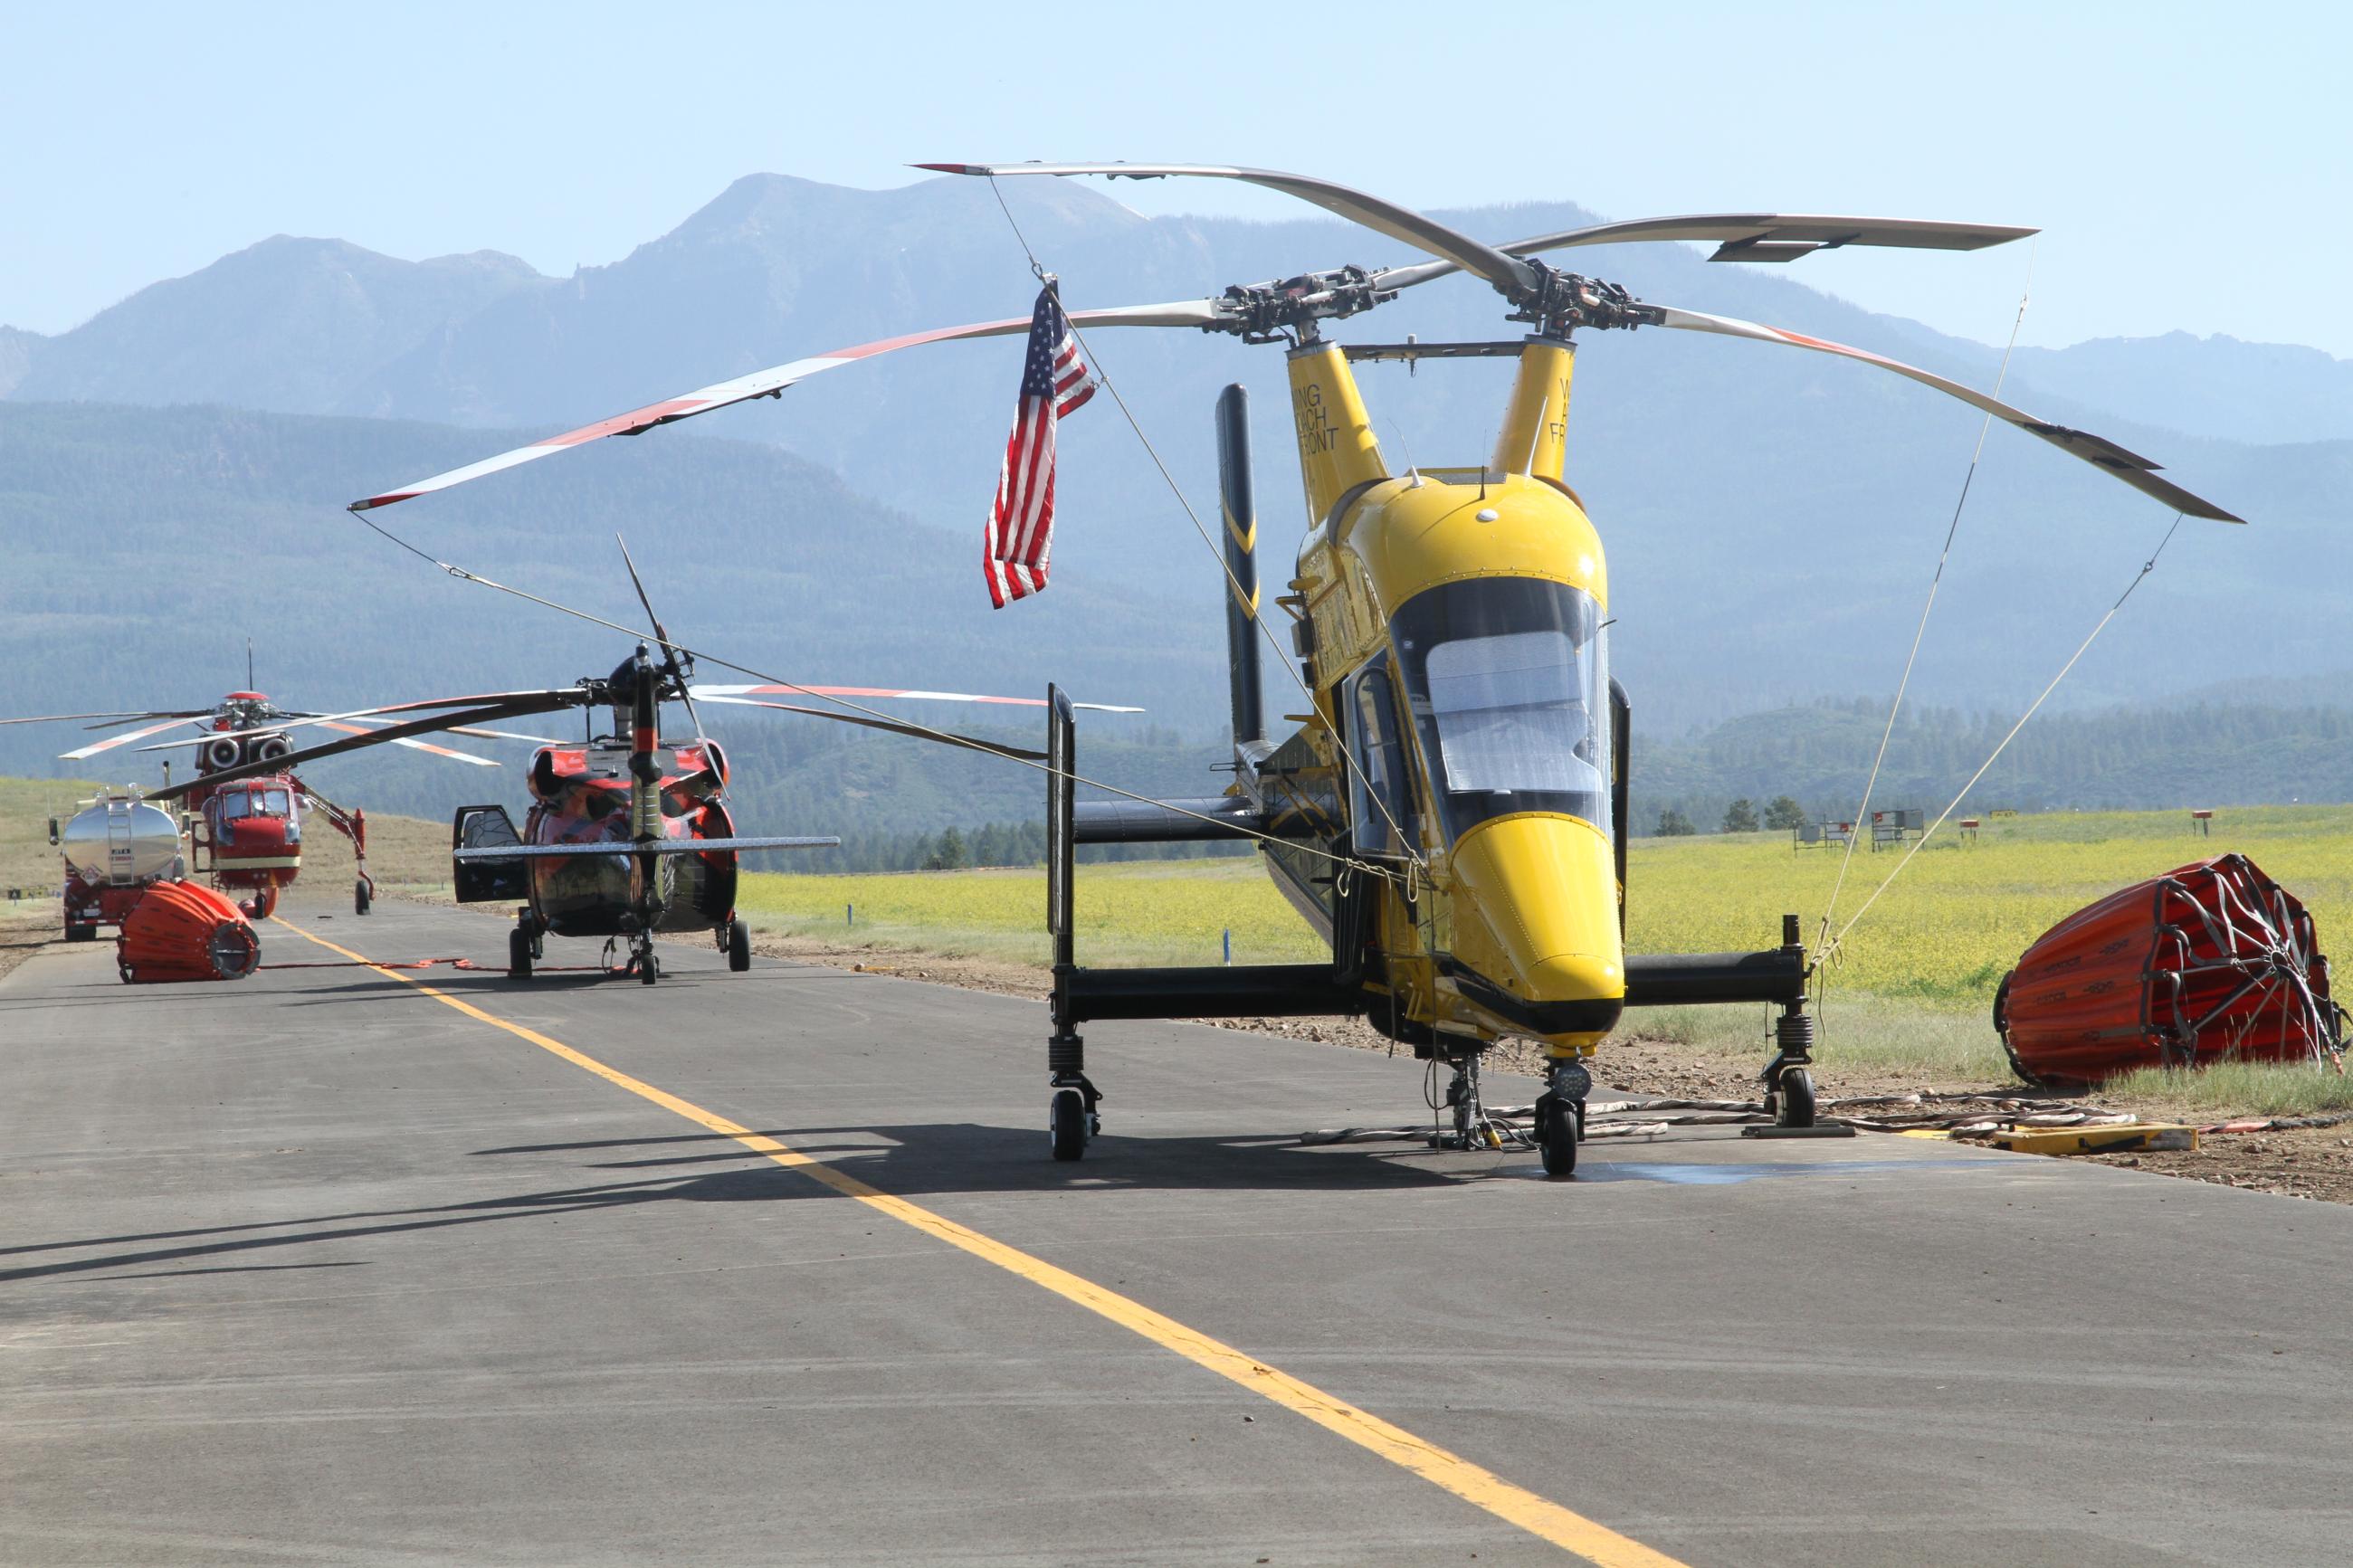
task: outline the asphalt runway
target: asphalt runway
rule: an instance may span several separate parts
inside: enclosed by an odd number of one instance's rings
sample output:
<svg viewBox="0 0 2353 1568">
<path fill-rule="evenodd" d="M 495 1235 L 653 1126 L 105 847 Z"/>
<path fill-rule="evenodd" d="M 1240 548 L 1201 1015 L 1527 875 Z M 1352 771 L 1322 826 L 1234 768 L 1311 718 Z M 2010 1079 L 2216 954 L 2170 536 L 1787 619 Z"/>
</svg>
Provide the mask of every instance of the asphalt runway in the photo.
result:
<svg viewBox="0 0 2353 1568">
<path fill-rule="evenodd" d="M 1190 1026 L 1112 1023 L 1088 1031 L 1107 1128 L 1083 1163 L 1050 1161 L 1040 1004 L 767 961 L 733 976 L 714 950 L 670 946 L 661 985 L 559 973 L 509 983 L 501 923 L 389 901 L 370 917 L 299 899 L 263 931 L 265 963 L 343 963 L 303 931 L 386 963 L 468 954 L 491 971 L 275 968 L 237 984 L 123 987 L 107 946 L 41 955 L 0 983 L 0 1553 L 8 1563 L 1510 1564 L 2341 1564 L 2353 1532 L 2341 1298 L 2353 1268 L 2353 1210 L 1896 1136 L 1767 1143 L 1713 1129 L 1589 1148 L 1577 1182 L 1546 1183 L 1531 1153 L 1439 1154 L 1410 1143 L 1302 1148 L 1300 1131 L 1420 1116 L 1421 1069 L 1409 1059 Z M 594 963 L 595 945 L 550 941 L 549 963 Z"/>
</svg>

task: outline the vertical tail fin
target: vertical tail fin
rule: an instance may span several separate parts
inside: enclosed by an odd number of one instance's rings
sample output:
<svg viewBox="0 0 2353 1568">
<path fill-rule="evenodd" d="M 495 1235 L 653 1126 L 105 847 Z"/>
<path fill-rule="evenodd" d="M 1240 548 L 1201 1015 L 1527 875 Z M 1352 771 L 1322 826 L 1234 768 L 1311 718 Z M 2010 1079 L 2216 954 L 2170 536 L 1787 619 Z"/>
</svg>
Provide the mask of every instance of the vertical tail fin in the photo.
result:
<svg viewBox="0 0 2353 1568">
<path fill-rule="evenodd" d="M 1255 552 L 1257 535 L 1246 389 L 1239 384 L 1227 385 L 1218 399 L 1216 416 L 1225 560 L 1229 574 L 1226 595 L 1232 736 L 1238 751 L 1265 741 L 1258 616 L 1260 590 Z"/>
</svg>

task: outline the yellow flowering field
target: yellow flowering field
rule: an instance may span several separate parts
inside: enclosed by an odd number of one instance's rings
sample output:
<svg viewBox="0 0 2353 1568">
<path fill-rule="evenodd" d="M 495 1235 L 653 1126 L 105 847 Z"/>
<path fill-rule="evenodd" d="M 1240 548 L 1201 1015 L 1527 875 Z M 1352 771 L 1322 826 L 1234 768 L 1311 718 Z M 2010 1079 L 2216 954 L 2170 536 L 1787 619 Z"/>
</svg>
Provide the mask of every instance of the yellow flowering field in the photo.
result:
<svg viewBox="0 0 2353 1568">
<path fill-rule="evenodd" d="M 1045 934 L 1045 876 L 1042 868 L 823 876 L 759 873 L 744 877 L 737 905 L 757 928 L 798 935 L 1050 963 L 1051 943 Z M 1216 963 L 1223 953 L 1222 932 L 1231 930 L 1236 963 L 1304 963 L 1329 952 L 1274 889 L 1255 857 L 1212 860 L 1116 863 L 1079 867 L 1073 907 L 1081 961 L 1092 963 L 1171 964 Z"/>
<path fill-rule="evenodd" d="M 1917 857 L 1850 933 L 1831 986 L 1948 1011 L 1978 1011 L 2023 948 L 2057 920 L 2109 891 L 2211 854 L 2242 851 L 2312 907 L 2324 943 L 2353 954 L 2353 806 L 2224 808 L 2208 838 L 2191 837 L 2186 813 L 2063 814 L 1989 821 L 1971 843 L 1949 826 Z M 835 939 L 1045 962 L 1042 869 L 844 876 L 747 875 L 740 906 L 761 928 Z M 1095 963 L 1215 963 L 1223 930 L 1232 930 L 1236 963 L 1303 962 L 1321 956 L 1319 944 L 1251 858 L 1082 866 L 1076 901 L 1082 958 Z M 1840 868 L 1837 850 L 1793 851 L 1783 834 L 1637 840 L 1630 876 L 1629 941 L 1634 952 L 1708 952 L 1774 945 L 1783 910 L 1799 913 L 1811 943 Z M 1847 871 L 1833 926 L 1858 911 L 1902 856 L 1858 848 Z"/>
<path fill-rule="evenodd" d="M 2071 814 L 1988 820 L 1972 843 L 1948 825 L 1871 906 L 1849 933 L 1831 986 L 1971 1011 L 1989 1005 L 1995 986 L 2028 944 L 2066 914 L 2120 888 L 2213 854 L 2242 852 L 2313 910 L 2323 945 L 2353 952 L 2353 805 L 2222 808 L 2208 837 L 2191 837 L 2187 812 Z M 1636 846 L 1630 877 L 1629 938 L 1635 951 L 1715 951 L 1772 944 L 1782 911 L 1799 912 L 1811 944 L 1840 869 L 1837 850 L 1793 851 L 1783 835 L 1759 835 L 1644 840 Z M 1831 923 L 1835 932 L 1860 910 L 1903 856 L 1862 846 L 1852 858 Z"/>
</svg>

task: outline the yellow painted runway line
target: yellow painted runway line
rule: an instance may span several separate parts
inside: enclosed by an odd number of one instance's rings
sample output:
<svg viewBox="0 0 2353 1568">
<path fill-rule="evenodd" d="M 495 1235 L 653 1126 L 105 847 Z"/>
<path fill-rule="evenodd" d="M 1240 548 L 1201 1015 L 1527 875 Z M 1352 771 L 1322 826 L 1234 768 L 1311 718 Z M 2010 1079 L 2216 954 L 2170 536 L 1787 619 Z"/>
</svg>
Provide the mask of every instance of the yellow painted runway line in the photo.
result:
<svg viewBox="0 0 2353 1568">
<path fill-rule="evenodd" d="M 448 993 L 272 916 L 272 921 L 322 947 L 371 968 L 475 1019 L 507 1032 L 863 1205 L 1068 1300 L 1302 1416 L 1522 1530 L 1605 1568 L 1687 1568 L 1682 1563 L 1508 1481 L 1462 1458 L 1130 1299 L 898 1196 L 881 1191 L 776 1141 L 627 1074 L 535 1030 L 504 1020 Z"/>
</svg>

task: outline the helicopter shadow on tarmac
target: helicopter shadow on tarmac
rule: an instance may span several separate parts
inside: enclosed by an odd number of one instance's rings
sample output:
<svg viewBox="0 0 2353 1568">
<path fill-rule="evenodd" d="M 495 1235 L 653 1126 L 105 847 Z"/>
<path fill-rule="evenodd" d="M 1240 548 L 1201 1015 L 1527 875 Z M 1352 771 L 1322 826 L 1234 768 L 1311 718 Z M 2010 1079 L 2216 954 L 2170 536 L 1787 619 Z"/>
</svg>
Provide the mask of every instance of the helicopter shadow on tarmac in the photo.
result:
<svg viewBox="0 0 2353 1568">
<path fill-rule="evenodd" d="M 555 992 L 571 992 L 625 983 L 633 989 L 639 985 L 636 976 L 621 967 L 601 968 L 592 965 L 570 969 L 540 969 L 528 980 L 516 980 L 499 966 L 460 970 L 436 967 L 399 976 L 382 973 L 341 984 L 307 987 L 302 996 L 288 998 L 289 1006 L 316 1006 L 347 999 L 355 994 L 380 994 L 425 984 L 435 991 L 459 996 L 518 998 Z M 707 970 L 663 967 L 655 994 L 708 981 L 733 987 L 762 982 L 849 981 L 870 978 L 816 966 L 731 973 L 716 968 Z"/>
<path fill-rule="evenodd" d="M 1045 1159 L 1043 1131 L 964 1124 L 910 1124 L 886 1130 L 900 1142 L 886 1145 L 829 1142 L 836 1134 L 871 1135 L 875 1128 L 800 1129 L 772 1133 L 833 1167 L 901 1196 L 1117 1188 L 1335 1191 L 1443 1185 L 1452 1177 L 1398 1166 L 1358 1152 L 1296 1151 L 1314 1157 L 1274 1162 L 1270 1139 L 1137 1139 L 1107 1135 L 1097 1142 L 1103 1163 L 1082 1169 Z M 199 1268 L 156 1268 L 195 1260 L 274 1256 L 280 1249 L 399 1236 L 554 1215 L 582 1215 L 652 1204 L 841 1200 L 841 1194 L 738 1145 L 737 1151 L 666 1154 L 586 1167 L 590 1170 L 632 1171 L 733 1160 L 757 1162 L 739 1168 L 603 1180 L 446 1205 L 333 1213 L 299 1218 L 0 1247 L 0 1287 L 42 1279 L 108 1279 L 255 1270 L 256 1265 Z M 511 1146 L 474 1152 L 479 1158 L 732 1143 L 725 1135 L 696 1133 L 674 1137 Z M 118 1268 L 149 1270 L 142 1276 L 102 1273 Z M 99 1256 L 44 1257 L 106 1247 Z"/>
<path fill-rule="evenodd" d="M 1051 1161 L 1045 1129 L 960 1122 L 796 1128 L 765 1132 L 797 1152 L 898 1197 L 1109 1190 L 1334 1192 L 1447 1186 L 1466 1174 L 1399 1163 L 1396 1149 L 1310 1147 L 1297 1143 L 1295 1134 L 1231 1134 L 1204 1137 L 1133 1136 L 1108 1131 L 1096 1135 L 1084 1165 Z M 668 1169 L 762 1158 L 724 1133 L 686 1133 L 662 1138 L 515 1146 L 478 1151 L 478 1157 L 610 1151 L 616 1157 L 586 1168 L 618 1172 Z M 802 1177 L 800 1196 L 833 1195 Z"/>
</svg>

